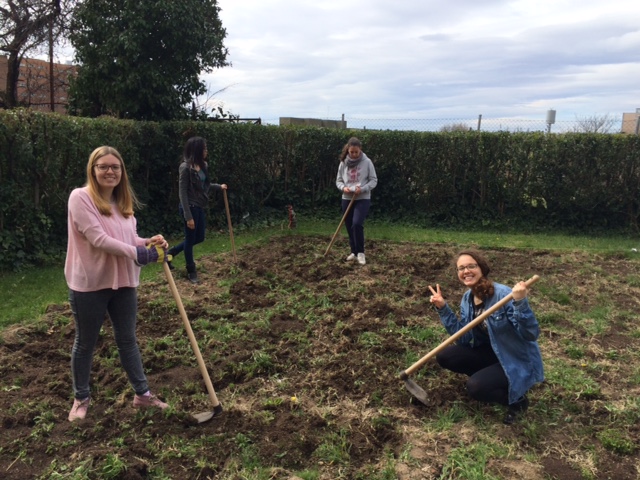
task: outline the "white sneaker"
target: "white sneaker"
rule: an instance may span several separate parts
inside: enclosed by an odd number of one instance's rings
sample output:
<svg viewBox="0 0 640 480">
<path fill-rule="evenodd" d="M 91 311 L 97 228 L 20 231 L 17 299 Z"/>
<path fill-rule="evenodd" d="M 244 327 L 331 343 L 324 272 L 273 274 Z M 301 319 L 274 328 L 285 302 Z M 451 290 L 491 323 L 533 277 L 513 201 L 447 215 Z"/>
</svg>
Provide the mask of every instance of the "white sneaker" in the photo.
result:
<svg viewBox="0 0 640 480">
<path fill-rule="evenodd" d="M 357 260 L 360 265 L 364 265 L 366 264 L 365 255 L 364 253 L 358 253 L 357 256 Z"/>
<path fill-rule="evenodd" d="M 356 254 L 352 253 L 346 257 L 346 261 L 352 261 L 356 259 Z"/>
</svg>

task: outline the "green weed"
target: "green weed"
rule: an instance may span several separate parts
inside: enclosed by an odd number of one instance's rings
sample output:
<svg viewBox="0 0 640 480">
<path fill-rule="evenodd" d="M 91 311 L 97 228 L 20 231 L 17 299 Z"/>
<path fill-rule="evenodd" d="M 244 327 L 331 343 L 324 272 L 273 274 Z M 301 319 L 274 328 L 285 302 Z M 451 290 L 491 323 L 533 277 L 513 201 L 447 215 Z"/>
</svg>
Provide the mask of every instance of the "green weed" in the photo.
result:
<svg viewBox="0 0 640 480">
<path fill-rule="evenodd" d="M 347 431 L 345 429 L 341 429 L 335 432 L 330 432 L 325 437 L 323 441 L 315 451 L 314 450 L 313 457 L 318 461 L 322 461 L 329 464 L 336 464 L 343 465 L 348 463 L 350 459 L 349 451 L 350 447 Z"/>
<path fill-rule="evenodd" d="M 636 451 L 637 447 L 633 441 L 626 432 L 616 429 L 608 429 L 600 432 L 596 435 L 606 449 L 621 455 L 631 455 Z"/>
<path fill-rule="evenodd" d="M 575 398 L 583 397 L 584 398 L 597 398 L 600 394 L 600 388 L 598 383 L 591 378 L 581 369 L 569 365 L 560 359 L 552 359 L 546 363 L 548 366 L 546 375 L 548 382 L 561 388 Z"/>
<path fill-rule="evenodd" d="M 501 456 L 504 452 L 495 445 L 483 442 L 478 442 L 471 445 L 461 445 L 450 452 L 448 456 L 447 461 L 443 467 L 440 479 L 490 480 L 501 480 L 501 478 L 492 474 L 487 470 L 487 466 L 489 459 Z"/>
<path fill-rule="evenodd" d="M 117 454 L 108 453 L 106 456 L 103 464 L 101 468 L 101 477 L 108 480 L 118 478 L 127 470 L 127 466 Z"/>
</svg>

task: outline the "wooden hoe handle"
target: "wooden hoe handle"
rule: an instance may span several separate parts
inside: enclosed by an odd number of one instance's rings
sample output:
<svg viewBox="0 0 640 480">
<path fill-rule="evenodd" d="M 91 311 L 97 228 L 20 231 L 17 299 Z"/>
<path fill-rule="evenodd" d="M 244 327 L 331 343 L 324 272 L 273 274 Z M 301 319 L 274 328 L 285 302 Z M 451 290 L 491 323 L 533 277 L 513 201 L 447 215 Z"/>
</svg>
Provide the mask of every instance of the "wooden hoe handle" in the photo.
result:
<svg viewBox="0 0 640 480">
<path fill-rule="evenodd" d="M 514 294 L 510 293 L 484 312 L 471 322 L 452 335 L 407 369 L 400 374 L 401 379 L 405 379 L 419 368 L 430 359 L 450 344 L 484 321 L 488 317 L 512 300 Z M 525 282 L 528 288 L 540 279 L 539 275 L 535 275 Z"/>
<path fill-rule="evenodd" d="M 196 339 L 189 321 L 170 269 L 167 263 L 163 262 L 163 267 L 172 293 L 177 305 L 190 341 L 193 350 L 196 356 L 200 371 L 203 377 L 213 407 L 218 407 L 220 403 L 217 397 L 210 378 Z"/>
<path fill-rule="evenodd" d="M 339 224 L 324 254 L 325 258 L 329 252 L 332 246 L 335 241 L 337 236 L 345 221 L 351 209 L 356 198 L 356 195 L 354 194 L 351 199 L 350 203 L 345 211 Z"/>
<path fill-rule="evenodd" d="M 227 219 L 229 232 L 230 236 L 230 241 L 234 260 L 237 264 L 237 259 L 235 245 L 234 240 L 232 223 L 230 213 L 229 205 L 227 196 L 226 189 L 223 189 L 223 196 L 224 200 Z"/>
</svg>

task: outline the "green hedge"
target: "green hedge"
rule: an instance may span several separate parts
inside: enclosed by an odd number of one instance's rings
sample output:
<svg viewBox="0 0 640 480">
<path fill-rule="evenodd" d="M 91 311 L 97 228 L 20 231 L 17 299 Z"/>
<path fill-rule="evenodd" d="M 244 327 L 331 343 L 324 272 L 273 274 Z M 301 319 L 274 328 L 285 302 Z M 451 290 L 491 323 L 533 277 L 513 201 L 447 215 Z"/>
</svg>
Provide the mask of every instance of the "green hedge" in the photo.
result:
<svg viewBox="0 0 640 480">
<path fill-rule="evenodd" d="M 636 136 L 585 134 L 547 135 L 540 133 L 350 131 L 305 127 L 285 127 L 207 122 L 134 122 L 108 118 L 90 119 L 14 110 L 0 112 L 0 244 L 3 250 L 0 268 L 17 268 L 63 255 L 66 247 L 66 202 L 70 191 L 84 183 L 86 162 L 91 151 L 99 145 L 113 145 L 124 157 L 134 188 L 146 208 L 137 215 L 141 236 L 159 232 L 178 236 L 182 228 L 178 215 L 177 170 L 184 141 L 196 134 L 208 139 L 213 181 L 229 184 L 229 201 L 234 223 L 250 212 L 253 218 L 273 208 L 283 217 L 286 204 L 292 203 L 298 212 L 329 212 L 338 216 L 339 194 L 334 185 L 339 153 L 349 136 L 356 135 L 363 141 L 364 149 L 376 165 L 380 185 L 374 191 L 372 216 L 429 226 L 489 226 L 493 228 L 561 228 L 584 232 L 607 229 L 639 231 L 640 139 Z M 217 197 L 210 207 L 210 225 L 222 229 L 226 224 L 222 199 Z"/>
</svg>

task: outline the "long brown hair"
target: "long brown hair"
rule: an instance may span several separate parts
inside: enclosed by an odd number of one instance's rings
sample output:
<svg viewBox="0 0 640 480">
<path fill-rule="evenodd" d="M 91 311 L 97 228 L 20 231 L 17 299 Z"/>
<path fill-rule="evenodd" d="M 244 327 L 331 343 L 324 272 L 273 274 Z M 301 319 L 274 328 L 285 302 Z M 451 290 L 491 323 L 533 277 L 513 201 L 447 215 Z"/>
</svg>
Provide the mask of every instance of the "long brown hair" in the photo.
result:
<svg viewBox="0 0 640 480">
<path fill-rule="evenodd" d="M 483 276 L 471 289 L 474 296 L 483 300 L 485 300 L 493 296 L 495 292 L 494 286 L 492 281 L 488 279 L 489 274 L 491 270 L 487 260 L 478 250 L 472 249 L 467 249 L 459 252 L 456 257 L 456 262 L 463 255 L 467 255 L 473 258 L 481 270 Z"/>
<path fill-rule="evenodd" d="M 362 148 L 362 144 L 360 140 L 356 137 L 351 137 L 348 141 L 343 147 L 340 156 L 340 161 L 343 162 L 347 156 L 349 147 L 354 146 L 356 146 Z"/>
<path fill-rule="evenodd" d="M 110 202 L 104 199 L 100 194 L 100 188 L 95 175 L 95 166 L 97 161 L 101 158 L 107 155 L 112 155 L 118 159 L 121 167 L 121 176 L 120 181 L 114 189 L 113 194 L 118 210 L 126 219 L 134 214 L 134 207 L 138 208 L 141 206 L 130 184 L 124 163 L 121 155 L 115 148 L 108 146 L 102 146 L 95 149 L 90 155 L 86 170 L 87 180 L 86 185 L 88 188 L 91 198 L 101 214 L 108 216 L 112 214 Z"/>
</svg>

